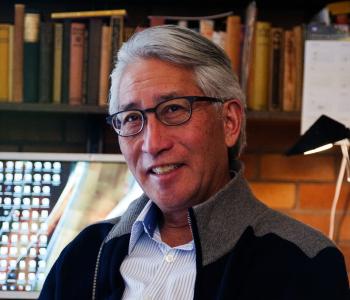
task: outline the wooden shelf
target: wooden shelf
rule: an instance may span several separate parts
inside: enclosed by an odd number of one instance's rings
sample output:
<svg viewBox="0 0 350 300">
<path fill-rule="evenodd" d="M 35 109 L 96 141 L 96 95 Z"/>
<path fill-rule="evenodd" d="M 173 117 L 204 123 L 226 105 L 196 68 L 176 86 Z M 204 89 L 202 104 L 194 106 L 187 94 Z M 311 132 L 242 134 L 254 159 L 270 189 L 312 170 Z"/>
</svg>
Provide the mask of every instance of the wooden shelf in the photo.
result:
<svg viewBox="0 0 350 300">
<path fill-rule="evenodd" d="M 108 112 L 107 106 L 85 105 L 72 105 L 64 104 L 42 103 L 0 103 L 0 111 L 17 112 L 33 112 L 42 113 L 46 112 L 51 113 L 63 113 L 84 114 L 107 114 Z"/>
<path fill-rule="evenodd" d="M 300 122 L 301 118 L 301 112 L 297 112 L 273 111 L 248 111 L 247 114 L 247 120 L 249 121 L 253 121 L 274 122 L 293 122 L 297 123 Z"/>
</svg>

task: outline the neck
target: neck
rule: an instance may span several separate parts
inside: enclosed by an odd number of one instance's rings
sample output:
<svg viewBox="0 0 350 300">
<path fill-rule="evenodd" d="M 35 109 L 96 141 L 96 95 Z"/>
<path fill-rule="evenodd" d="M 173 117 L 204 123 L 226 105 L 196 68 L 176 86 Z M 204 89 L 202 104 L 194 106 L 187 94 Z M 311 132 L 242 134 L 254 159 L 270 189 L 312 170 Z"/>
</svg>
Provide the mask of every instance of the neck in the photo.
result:
<svg viewBox="0 0 350 300">
<path fill-rule="evenodd" d="M 163 213 L 162 217 L 163 216 L 159 226 L 161 235 L 162 241 L 169 245 L 169 246 L 174 247 L 185 244 L 189 242 L 193 239 L 192 235 L 192 231 L 188 220 L 189 216 L 187 211 L 180 214 L 172 215 L 174 214 Z"/>
</svg>

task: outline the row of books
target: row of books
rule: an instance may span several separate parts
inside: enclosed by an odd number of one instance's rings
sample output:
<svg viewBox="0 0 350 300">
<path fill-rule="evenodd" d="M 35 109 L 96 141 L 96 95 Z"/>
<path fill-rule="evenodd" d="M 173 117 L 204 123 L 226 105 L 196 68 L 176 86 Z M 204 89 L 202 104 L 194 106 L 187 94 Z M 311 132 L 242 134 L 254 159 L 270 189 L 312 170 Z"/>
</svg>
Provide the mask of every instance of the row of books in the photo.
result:
<svg viewBox="0 0 350 300">
<path fill-rule="evenodd" d="M 15 4 L 15 19 L 14 24 L 0 24 L 0 82 L 0 101 L 7 102 L 30 102 L 79 104 L 106 105 L 108 99 L 109 77 L 113 64 L 113 55 L 118 49 L 123 41 L 124 21 L 125 10 L 117 10 L 65 13 L 52 13 L 50 21 L 42 21 L 39 13 L 26 12 L 24 4 Z"/>
<path fill-rule="evenodd" d="M 0 24 L 0 80 L 4 83 L 0 87 L 0 101 L 27 102 L 45 102 L 79 104 L 106 105 L 109 86 L 109 76 L 116 53 L 121 44 L 133 31 L 143 29 L 124 26 L 124 10 L 59 13 L 52 13 L 50 22 L 41 22 L 38 14 L 26 13 L 24 5 L 17 4 L 15 8 L 15 24 Z M 305 25 L 297 25 L 292 28 L 275 27 L 272 23 L 258 20 L 256 3 L 252 2 L 247 8 L 244 23 L 241 17 L 230 12 L 217 15 L 200 17 L 149 16 L 150 26 L 173 23 L 196 30 L 222 47 L 231 59 L 233 69 L 238 76 L 242 87 L 247 96 L 248 108 L 252 110 L 269 110 L 300 111 L 302 100 L 304 44 L 306 38 L 310 38 L 313 30 Z M 346 31 L 349 27 L 348 19 L 342 16 L 342 30 Z"/>
<path fill-rule="evenodd" d="M 349 32 L 349 1 L 346 3 L 342 2 L 329 4 L 321 15 L 325 15 L 325 10 L 330 10 L 329 21 L 326 27 L 320 23 L 302 24 L 287 28 L 278 27 L 270 22 L 260 21 L 258 17 L 258 9 L 254 1 L 247 6 L 244 23 L 241 17 L 232 13 L 203 17 L 150 16 L 150 25 L 155 26 L 168 23 L 174 23 L 194 29 L 223 48 L 231 59 L 233 69 L 239 77 L 241 85 L 247 97 L 247 105 L 250 110 L 293 111 L 300 111 L 302 106 L 304 47 L 306 39 L 320 38 L 321 33 L 333 31 L 327 35 L 334 39 L 335 35 L 344 36 L 344 32 Z M 197 23 L 192 22 L 197 19 Z"/>
<path fill-rule="evenodd" d="M 245 18 L 245 23 L 243 24 L 240 16 L 231 13 L 205 17 L 199 17 L 197 25 L 192 22 L 197 18 L 160 16 L 150 16 L 150 25 L 154 26 L 169 23 L 176 21 L 179 25 L 192 28 L 224 49 L 231 60 L 233 69 L 238 76 L 247 98 L 247 105 L 249 110 L 272 110 L 299 111 L 301 106 L 302 82 L 303 35 L 303 26 L 297 26 L 289 30 L 279 27 L 275 27 L 269 22 L 257 21 L 257 9 L 254 2 L 248 6 Z"/>
</svg>

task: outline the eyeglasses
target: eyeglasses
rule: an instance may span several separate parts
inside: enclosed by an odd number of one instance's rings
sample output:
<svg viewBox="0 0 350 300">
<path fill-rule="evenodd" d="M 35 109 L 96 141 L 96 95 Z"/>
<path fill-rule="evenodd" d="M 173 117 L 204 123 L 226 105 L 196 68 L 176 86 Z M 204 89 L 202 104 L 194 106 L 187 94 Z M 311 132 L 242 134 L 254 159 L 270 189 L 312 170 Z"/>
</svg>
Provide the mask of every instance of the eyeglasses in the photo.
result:
<svg viewBox="0 0 350 300">
<path fill-rule="evenodd" d="M 191 118 L 192 112 L 192 106 L 194 102 L 204 101 L 209 102 L 216 102 L 223 103 L 223 100 L 215 98 L 203 96 L 184 96 L 182 97 L 178 97 L 166 100 L 158 104 L 154 107 L 143 110 L 139 109 L 132 109 L 121 111 L 111 115 L 106 118 L 107 122 L 112 126 L 119 136 L 126 137 L 135 135 L 141 132 L 147 120 L 146 113 L 154 113 L 160 122 L 168 126 L 177 126 L 185 123 Z"/>
</svg>

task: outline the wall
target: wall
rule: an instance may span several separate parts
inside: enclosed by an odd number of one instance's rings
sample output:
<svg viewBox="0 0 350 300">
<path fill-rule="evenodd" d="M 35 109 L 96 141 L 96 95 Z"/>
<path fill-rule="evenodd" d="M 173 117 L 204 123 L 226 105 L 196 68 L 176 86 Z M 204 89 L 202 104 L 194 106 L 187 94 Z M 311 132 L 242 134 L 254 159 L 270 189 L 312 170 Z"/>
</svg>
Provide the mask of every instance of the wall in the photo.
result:
<svg viewBox="0 0 350 300">
<path fill-rule="evenodd" d="M 242 159 L 245 163 L 245 173 L 256 196 L 271 207 L 279 210 L 319 230 L 328 236 L 330 212 L 341 159 L 341 151 L 339 147 L 322 153 L 306 156 L 296 156 L 288 157 L 282 154 L 298 139 L 299 125 L 295 122 L 273 122 L 269 123 L 257 122 L 250 122 L 248 126 L 248 145 Z M 335 241 L 344 253 L 346 259 L 348 274 L 350 279 L 350 184 L 344 181 L 337 209 L 336 216 Z"/>
</svg>

